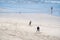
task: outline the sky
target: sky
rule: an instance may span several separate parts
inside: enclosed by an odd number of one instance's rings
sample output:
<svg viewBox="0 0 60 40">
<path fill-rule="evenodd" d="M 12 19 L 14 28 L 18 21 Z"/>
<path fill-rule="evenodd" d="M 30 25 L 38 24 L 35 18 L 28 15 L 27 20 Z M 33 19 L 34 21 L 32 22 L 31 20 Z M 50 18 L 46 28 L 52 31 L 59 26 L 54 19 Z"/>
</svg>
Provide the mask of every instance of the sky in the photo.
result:
<svg viewBox="0 0 60 40">
<path fill-rule="evenodd" d="M 11 13 L 9 12 L 15 12 L 28 13 L 45 13 L 50 14 L 51 13 L 51 9 L 49 8 L 53 7 L 53 15 L 57 15 L 60 16 L 60 0 L 0 0 L 0 13 L 9 13 L 7 12 Z"/>
</svg>

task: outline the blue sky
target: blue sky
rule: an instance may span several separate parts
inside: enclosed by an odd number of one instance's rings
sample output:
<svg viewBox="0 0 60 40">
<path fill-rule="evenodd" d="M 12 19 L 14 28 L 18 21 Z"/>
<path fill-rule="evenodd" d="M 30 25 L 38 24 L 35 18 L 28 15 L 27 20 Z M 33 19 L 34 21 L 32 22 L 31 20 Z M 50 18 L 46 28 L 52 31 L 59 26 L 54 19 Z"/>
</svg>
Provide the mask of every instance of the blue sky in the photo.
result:
<svg viewBox="0 0 60 40">
<path fill-rule="evenodd" d="M 0 0 L 0 13 L 5 12 L 22 12 L 35 13 L 46 13 L 50 14 L 50 10 L 51 12 L 50 8 L 52 5 L 53 9 L 53 15 L 57 15 L 60 16 L 60 1 L 58 0 Z"/>
</svg>

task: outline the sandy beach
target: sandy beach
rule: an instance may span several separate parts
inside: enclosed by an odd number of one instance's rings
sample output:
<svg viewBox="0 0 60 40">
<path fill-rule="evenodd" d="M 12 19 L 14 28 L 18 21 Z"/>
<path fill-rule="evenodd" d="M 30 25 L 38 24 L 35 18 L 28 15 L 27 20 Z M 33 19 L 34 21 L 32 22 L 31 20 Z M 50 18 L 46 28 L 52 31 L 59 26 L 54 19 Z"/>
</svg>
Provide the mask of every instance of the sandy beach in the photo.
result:
<svg viewBox="0 0 60 40">
<path fill-rule="evenodd" d="M 32 13 L 34 14 L 30 13 L 32 14 L 28 13 L 23 14 L 25 13 L 20 14 L 12 13 L 10 14 L 1 14 L 0 17 L 0 40 L 60 40 L 60 17 L 47 14 L 43 14 L 35 13 L 36 14 Z M 36 29 L 37 28 L 38 25 L 40 27 L 40 31 L 38 33 Z M 30 27 L 28 24 L 30 20 L 32 21 L 32 25 Z"/>
</svg>

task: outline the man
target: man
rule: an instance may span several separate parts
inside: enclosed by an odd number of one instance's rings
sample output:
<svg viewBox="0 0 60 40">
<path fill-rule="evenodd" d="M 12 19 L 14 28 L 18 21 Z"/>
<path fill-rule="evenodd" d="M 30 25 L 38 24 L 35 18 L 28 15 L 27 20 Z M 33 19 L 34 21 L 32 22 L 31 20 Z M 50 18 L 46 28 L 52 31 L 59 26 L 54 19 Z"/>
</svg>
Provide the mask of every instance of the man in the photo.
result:
<svg viewBox="0 0 60 40">
<path fill-rule="evenodd" d="M 51 16 L 53 12 L 53 7 L 51 7 Z"/>
</svg>

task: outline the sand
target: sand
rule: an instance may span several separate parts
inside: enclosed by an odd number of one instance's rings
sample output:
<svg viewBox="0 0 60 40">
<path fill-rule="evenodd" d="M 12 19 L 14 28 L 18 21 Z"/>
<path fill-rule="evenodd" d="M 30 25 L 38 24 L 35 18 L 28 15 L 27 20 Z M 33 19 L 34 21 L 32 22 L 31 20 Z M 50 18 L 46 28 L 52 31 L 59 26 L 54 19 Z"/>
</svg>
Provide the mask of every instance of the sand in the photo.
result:
<svg viewBox="0 0 60 40">
<path fill-rule="evenodd" d="M 22 14 L 24 13 L 20 14 L 18 14 L 12 13 L 14 14 L 10 13 L 12 14 L 1 14 L 0 19 L 0 40 L 60 40 L 60 31 L 59 33 L 60 29 L 60 20 L 59 22 L 60 18 L 60 17 L 55 16 L 46 14 L 39 14 L 37 13 L 33 14 L 35 13 L 31 14 L 30 13 L 28 14 L 29 13 Z M 40 31 L 38 33 L 36 29 L 37 25 L 38 26 L 40 27 Z M 30 20 L 32 21 L 32 25 L 30 27 L 28 24 Z"/>
</svg>

